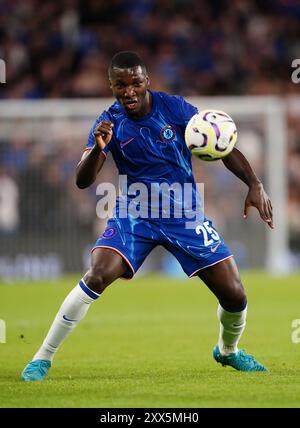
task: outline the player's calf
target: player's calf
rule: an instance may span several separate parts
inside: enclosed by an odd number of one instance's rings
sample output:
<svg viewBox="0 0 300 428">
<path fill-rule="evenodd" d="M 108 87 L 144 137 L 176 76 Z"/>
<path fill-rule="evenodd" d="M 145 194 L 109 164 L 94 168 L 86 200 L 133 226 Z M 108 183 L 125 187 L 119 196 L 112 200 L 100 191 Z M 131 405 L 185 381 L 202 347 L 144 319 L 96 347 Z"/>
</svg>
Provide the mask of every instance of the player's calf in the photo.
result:
<svg viewBox="0 0 300 428">
<path fill-rule="evenodd" d="M 232 300 L 226 302 L 219 305 L 217 313 L 220 324 L 220 331 L 218 343 L 213 350 L 213 356 L 216 361 L 224 366 L 230 366 L 240 371 L 267 371 L 267 369 L 252 356 L 247 354 L 244 350 L 239 350 L 237 346 L 246 325 L 247 305 L 247 299 L 243 287 L 235 289 L 238 291 L 232 296 Z"/>
<path fill-rule="evenodd" d="M 31 381 L 42 380 L 45 378 L 50 367 L 55 354 L 62 343 L 67 336 L 78 324 L 85 316 L 89 308 L 91 303 L 98 299 L 99 295 L 88 287 L 83 279 L 82 279 L 76 287 L 72 289 L 63 302 L 53 322 L 41 347 L 34 356 L 31 362 L 26 366 L 21 375 L 21 379 L 25 381 Z"/>
<path fill-rule="evenodd" d="M 232 311 L 225 310 L 220 304 L 217 312 L 220 323 L 220 331 L 218 343 L 213 350 L 213 356 L 216 361 L 224 366 L 230 366 L 240 371 L 267 371 L 267 369 L 252 356 L 247 354 L 245 351 L 238 349 L 237 345 L 246 325 L 247 304 L 244 300 L 245 307 L 241 310 L 237 311 Z M 243 299 L 240 303 L 240 305 L 243 301 Z"/>
<path fill-rule="evenodd" d="M 226 310 L 219 304 L 217 311 L 217 315 L 220 323 L 219 337 L 218 342 L 218 346 L 222 355 L 228 355 L 232 353 L 236 353 L 238 350 L 237 346 L 246 325 L 247 305 L 245 302 L 245 307 L 237 311 L 230 311 Z"/>
<path fill-rule="evenodd" d="M 84 278 L 80 280 L 76 287 L 67 296 L 61 306 L 42 345 L 31 361 L 22 372 L 21 379 L 25 381 L 30 381 L 43 380 L 46 376 L 50 367 L 55 354 L 62 343 L 67 336 L 78 324 L 85 316 L 91 304 L 98 299 L 105 288 L 126 270 L 121 264 L 122 259 L 119 255 L 108 250 L 98 249 L 93 255 L 91 268 Z M 106 264 L 107 269 L 103 268 Z M 116 269 L 112 269 L 115 265 Z"/>
</svg>

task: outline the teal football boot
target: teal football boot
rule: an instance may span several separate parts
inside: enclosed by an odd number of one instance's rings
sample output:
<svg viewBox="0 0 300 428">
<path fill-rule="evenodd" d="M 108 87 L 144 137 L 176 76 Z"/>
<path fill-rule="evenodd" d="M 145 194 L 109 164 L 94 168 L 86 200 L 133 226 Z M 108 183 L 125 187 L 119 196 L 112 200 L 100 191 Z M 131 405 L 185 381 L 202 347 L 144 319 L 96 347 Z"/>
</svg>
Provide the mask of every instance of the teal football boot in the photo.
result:
<svg viewBox="0 0 300 428">
<path fill-rule="evenodd" d="M 26 367 L 24 369 L 21 375 L 21 380 L 26 381 L 41 381 L 46 377 L 51 366 L 51 362 L 48 360 L 36 360 L 28 363 Z"/>
<path fill-rule="evenodd" d="M 265 372 L 268 370 L 264 366 L 259 363 L 253 356 L 249 355 L 244 351 L 240 350 L 236 353 L 232 353 L 228 355 L 221 355 L 218 345 L 217 347 L 216 345 L 213 351 L 213 356 L 216 361 L 224 366 L 230 366 L 240 371 L 251 372 L 251 371 L 260 372 Z"/>
</svg>

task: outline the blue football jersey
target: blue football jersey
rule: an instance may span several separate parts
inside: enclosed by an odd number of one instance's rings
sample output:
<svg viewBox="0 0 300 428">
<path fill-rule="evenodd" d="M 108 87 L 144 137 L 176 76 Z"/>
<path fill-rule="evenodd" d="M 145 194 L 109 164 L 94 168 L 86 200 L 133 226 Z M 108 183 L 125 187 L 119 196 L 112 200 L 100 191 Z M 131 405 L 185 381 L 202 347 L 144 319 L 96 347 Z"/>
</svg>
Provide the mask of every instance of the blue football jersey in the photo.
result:
<svg viewBox="0 0 300 428">
<path fill-rule="evenodd" d="M 145 213 L 145 218 L 151 212 L 156 218 L 164 215 L 166 208 L 164 204 L 165 197 L 170 201 L 170 217 L 175 218 L 196 210 L 201 207 L 201 201 L 192 172 L 191 154 L 185 143 L 184 136 L 186 126 L 191 117 L 198 112 L 197 108 L 187 102 L 180 96 L 172 96 L 162 92 L 150 91 L 152 98 L 152 108 L 150 113 L 139 119 L 130 118 L 120 103 L 116 101 L 112 106 L 98 117 L 90 131 L 87 148 L 92 148 L 94 144 L 94 129 L 103 119 L 114 123 L 112 140 L 104 149 L 105 156 L 110 151 L 121 176 L 122 194 L 117 201 L 115 215 L 118 216 L 120 206 L 122 203 L 126 205 L 137 200 L 137 188 L 136 183 L 140 183 L 148 191 L 146 207 L 150 210 Z M 182 192 L 180 196 L 180 188 L 184 189 L 185 182 L 192 190 L 192 198 L 186 197 Z"/>
</svg>

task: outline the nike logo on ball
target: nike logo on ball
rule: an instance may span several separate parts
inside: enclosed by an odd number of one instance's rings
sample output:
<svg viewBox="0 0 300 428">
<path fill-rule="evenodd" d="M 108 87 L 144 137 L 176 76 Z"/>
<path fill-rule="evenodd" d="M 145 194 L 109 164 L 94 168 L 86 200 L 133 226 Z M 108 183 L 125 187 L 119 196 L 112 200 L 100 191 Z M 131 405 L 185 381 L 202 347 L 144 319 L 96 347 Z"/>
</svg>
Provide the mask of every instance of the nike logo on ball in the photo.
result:
<svg viewBox="0 0 300 428">
<path fill-rule="evenodd" d="M 215 247 L 211 247 L 210 249 L 212 253 L 213 252 L 214 253 L 217 249 L 221 243 L 220 241 Z"/>
</svg>

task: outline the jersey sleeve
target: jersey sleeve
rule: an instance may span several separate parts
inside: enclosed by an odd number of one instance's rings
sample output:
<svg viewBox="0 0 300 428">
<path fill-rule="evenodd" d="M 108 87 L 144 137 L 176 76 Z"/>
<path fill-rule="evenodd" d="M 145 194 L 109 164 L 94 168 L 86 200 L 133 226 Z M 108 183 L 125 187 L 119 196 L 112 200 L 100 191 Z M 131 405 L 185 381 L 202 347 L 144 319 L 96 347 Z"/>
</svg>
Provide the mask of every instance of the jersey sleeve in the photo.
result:
<svg viewBox="0 0 300 428">
<path fill-rule="evenodd" d="M 191 118 L 193 116 L 198 113 L 198 109 L 194 106 L 186 101 L 184 98 L 179 96 L 179 101 L 181 112 L 182 118 L 184 122 L 184 125 L 188 125 L 187 124 Z"/>
<path fill-rule="evenodd" d="M 87 142 L 85 150 L 89 150 L 92 149 L 95 143 L 94 136 L 94 131 L 96 127 L 102 120 L 106 120 L 110 122 L 111 122 L 111 119 L 109 115 L 105 110 L 96 120 L 90 130 L 88 138 L 88 142 Z M 106 157 L 109 151 L 109 144 L 105 146 L 101 153 L 105 155 L 105 157 Z"/>
<path fill-rule="evenodd" d="M 182 96 L 176 95 L 166 95 L 165 93 L 163 97 L 162 97 L 166 104 L 168 109 L 171 114 L 173 122 L 179 126 L 185 129 L 185 128 L 191 117 L 198 113 L 198 109 L 194 106 L 186 101 Z"/>
</svg>

